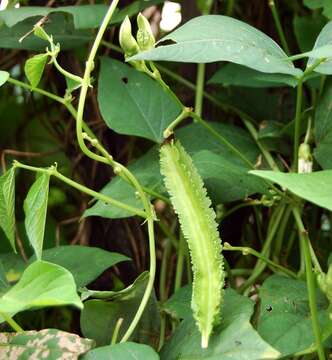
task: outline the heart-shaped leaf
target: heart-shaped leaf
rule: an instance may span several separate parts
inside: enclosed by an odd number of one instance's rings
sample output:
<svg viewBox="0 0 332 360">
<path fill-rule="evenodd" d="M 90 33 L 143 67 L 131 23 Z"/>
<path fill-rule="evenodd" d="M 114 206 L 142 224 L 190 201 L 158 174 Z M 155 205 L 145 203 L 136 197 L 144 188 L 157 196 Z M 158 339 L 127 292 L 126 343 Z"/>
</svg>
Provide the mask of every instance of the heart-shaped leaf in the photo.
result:
<svg viewBox="0 0 332 360">
<path fill-rule="evenodd" d="M 293 63 L 289 60 L 283 50 L 269 37 L 255 28 L 241 21 L 230 17 L 218 15 L 206 15 L 192 19 L 159 41 L 159 46 L 151 50 L 137 54 L 128 60 L 155 60 L 184 62 L 195 63 L 206 63 L 220 61 L 228 61 L 243 65 L 262 72 L 271 73 L 278 73 L 289 74 L 295 76 L 301 76 L 302 71 L 294 67 Z M 170 45 L 163 45 L 163 42 L 174 42 Z"/>
<path fill-rule="evenodd" d="M 0 313 L 5 313 L 11 316 L 19 312 L 30 309 L 43 307 L 71 305 L 82 309 L 83 305 L 76 291 L 76 286 L 73 277 L 69 271 L 58 265 L 42 261 L 37 261 L 28 266 L 23 273 L 19 281 L 4 294 L 0 299 Z"/>
<path fill-rule="evenodd" d="M 121 134 L 134 135 L 143 137 L 159 143 L 163 142 L 163 131 L 179 114 L 181 109 L 178 103 L 155 81 L 150 78 L 146 75 L 121 62 L 107 58 L 103 58 L 101 64 L 101 70 L 99 78 L 98 99 L 101 112 L 106 124 L 113 130 Z"/>
<path fill-rule="evenodd" d="M 38 85 L 40 81 L 48 58 L 48 54 L 37 54 L 26 61 L 24 68 L 25 74 L 31 84 L 33 88 L 38 86 Z"/>
<path fill-rule="evenodd" d="M 25 226 L 28 237 L 31 244 L 35 252 L 37 259 L 40 259 L 42 254 L 44 235 L 47 209 L 47 205 L 49 188 L 49 174 L 44 173 L 39 176 L 30 189 L 26 198 L 24 202 L 25 222 Z"/>
</svg>

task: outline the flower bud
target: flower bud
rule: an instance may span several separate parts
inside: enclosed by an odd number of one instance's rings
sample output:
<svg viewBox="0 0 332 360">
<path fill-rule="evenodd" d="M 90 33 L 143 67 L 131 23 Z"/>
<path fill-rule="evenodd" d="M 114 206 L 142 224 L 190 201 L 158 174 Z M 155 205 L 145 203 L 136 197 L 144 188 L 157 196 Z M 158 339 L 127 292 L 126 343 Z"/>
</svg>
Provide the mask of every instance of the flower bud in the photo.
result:
<svg viewBox="0 0 332 360">
<path fill-rule="evenodd" d="M 298 172 L 301 173 L 311 173 L 312 171 L 313 161 L 309 144 L 303 143 L 299 145 L 298 156 Z"/>
<path fill-rule="evenodd" d="M 124 52 L 126 57 L 129 57 L 134 55 L 139 52 L 139 47 L 135 39 L 132 34 L 132 29 L 130 20 L 128 16 L 126 16 L 121 25 L 119 33 L 119 41 L 120 45 Z"/>
<path fill-rule="evenodd" d="M 137 36 L 137 42 L 139 46 L 140 50 L 144 51 L 155 47 L 155 39 L 149 22 L 140 12 L 137 17 L 137 23 L 138 27 Z"/>
</svg>

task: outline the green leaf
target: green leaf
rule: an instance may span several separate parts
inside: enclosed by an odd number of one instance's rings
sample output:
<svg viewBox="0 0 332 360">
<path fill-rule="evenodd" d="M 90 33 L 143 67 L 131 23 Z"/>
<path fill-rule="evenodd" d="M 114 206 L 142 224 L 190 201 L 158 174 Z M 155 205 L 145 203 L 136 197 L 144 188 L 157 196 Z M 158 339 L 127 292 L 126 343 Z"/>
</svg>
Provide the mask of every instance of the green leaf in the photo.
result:
<svg viewBox="0 0 332 360">
<path fill-rule="evenodd" d="M 173 318 L 181 320 L 192 317 L 192 312 L 190 304 L 191 300 L 191 296 L 192 288 L 190 285 L 185 285 L 187 286 L 182 287 L 173 294 L 162 306 L 162 310 L 170 314 Z"/>
<path fill-rule="evenodd" d="M 221 84 L 224 86 L 232 86 L 255 87 L 276 87 L 283 86 L 287 85 L 292 87 L 296 87 L 297 83 L 297 79 L 292 76 L 284 74 L 273 74 L 263 73 L 259 71 L 251 69 L 247 67 L 233 63 L 229 63 L 221 67 L 211 78 L 208 82 L 210 84 Z"/>
<path fill-rule="evenodd" d="M 77 288 L 82 287 L 88 284 L 94 280 L 104 271 L 110 267 L 116 265 L 117 263 L 130 260 L 129 258 L 121 254 L 113 252 L 109 252 L 99 248 L 94 247 L 69 245 L 67 246 L 60 246 L 43 251 L 43 260 L 59 265 L 71 272 L 74 278 Z M 29 261 L 29 263 L 35 261 L 35 255 Z M 93 264 L 93 266 L 87 266 L 87 264 Z"/>
<path fill-rule="evenodd" d="M 101 347 L 90 351 L 82 357 L 82 360 L 138 360 L 142 359 L 147 360 L 158 360 L 159 358 L 158 354 L 149 346 L 142 344 L 135 343 L 131 342 L 122 343 Z"/>
<path fill-rule="evenodd" d="M 315 114 L 314 132 L 315 136 L 316 146 L 314 153 L 314 155 L 319 164 L 325 169 L 332 169 L 332 82 L 328 80 L 325 86 L 323 94 L 319 99 L 316 109 Z"/>
<path fill-rule="evenodd" d="M 313 14 L 315 15 L 301 17 L 296 15 L 293 20 L 293 26 L 297 41 L 301 52 L 305 52 L 311 50 L 315 43 L 316 38 L 323 27 L 326 23 L 326 19 L 322 16 L 318 14 Z"/>
<path fill-rule="evenodd" d="M 266 280 L 260 289 L 259 293 L 261 301 L 258 323 L 258 331 L 265 341 L 269 343 L 285 356 L 307 349 L 315 342 L 312 327 L 312 321 L 310 313 L 307 289 L 305 281 L 292 279 L 277 275 L 273 275 Z M 327 309 L 329 303 L 319 290 L 317 293 L 317 303 L 319 320 L 322 328 L 330 322 Z"/>
<path fill-rule="evenodd" d="M 25 74 L 33 88 L 38 86 L 39 83 L 43 74 L 46 63 L 48 59 L 48 55 L 46 54 L 37 54 L 26 61 L 24 68 Z"/>
<path fill-rule="evenodd" d="M 94 345 L 93 341 L 89 339 L 85 339 L 81 338 L 77 335 L 54 329 L 44 329 L 40 331 L 26 331 L 23 333 L 1 333 L 0 338 L 1 347 L 0 348 L 0 358 L 5 359 L 25 360 L 28 359 L 46 359 L 50 360 L 65 359 L 74 359 L 90 350 Z"/>
<path fill-rule="evenodd" d="M 225 156 L 220 154 L 215 154 L 209 151 L 204 150 L 197 153 L 193 156 L 193 161 L 203 179 L 209 194 L 213 199 L 219 199 L 219 203 L 224 203 L 246 198 L 255 193 L 267 193 L 268 189 L 265 183 L 251 177 L 247 172 L 251 169 L 249 166 L 239 165 L 233 162 Z"/>
<path fill-rule="evenodd" d="M 15 240 L 15 170 L 13 167 L 0 177 L 0 228 L 2 228 L 11 245 L 16 253 Z"/>
<path fill-rule="evenodd" d="M 5 71 L 0 71 L 0 87 L 7 82 L 7 81 L 9 77 L 9 73 Z"/>
<path fill-rule="evenodd" d="M 201 359 L 218 360 L 246 360 L 269 359 L 275 359 L 279 358 L 279 352 L 274 349 L 259 336 L 250 323 L 250 319 L 253 311 L 254 303 L 246 297 L 240 295 L 231 289 L 226 289 L 225 294 L 225 302 L 223 306 L 223 317 L 221 323 L 214 330 L 207 349 L 201 349 L 200 344 L 200 336 L 193 319 L 189 318 L 183 320 L 170 339 L 161 350 L 161 360 L 167 360 Z"/>
<path fill-rule="evenodd" d="M 329 21 L 323 28 L 319 34 L 317 38 L 312 51 L 305 54 L 310 57 L 307 64 L 307 68 L 312 65 L 313 65 L 316 59 L 323 58 L 327 58 L 332 57 L 332 21 Z M 317 67 L 316 67 L 314 71 L 319 73 L 326 74 L 332 74 L 332 59 L 325 61 Z"/>
<path fill-rule="evenodd" d="M 106 300 L 89 300 L 84 303 L 84 308 L 81 314 L 81 331 L 85 336 L 96 340 L 98 346 L 107 345 L 111 342 L 111 338 L 116 324 L 119 318 L 124 318 L 119 331 L 120 340 L 131 323 L 134 316 L 141 301 L 146 288 L 149 274 L 145 272 L 136 279 L 133 285 L 124 291 L 120 291 L 117 295 L 112 294 L 110 298 Z M 141 319 L 133 334 L 130 338 L 130 341 L 134 341 L 146 343 L 153 343 L 157 345 L 159 337 L 158 337 L 160 322 L 159 312 L 156 299 L 154 293 L 152 293 Z"/>
<path fill-rule="evenodd" d="M 273 73 L 280 73 L 298 76 L 302 74 L 301 70 L 295 68 L 291 61 L 287 60 L 287 57 L 283 50 L 269 37 L 260 31 L 249 25 L 243 22 L 230 17 L 218 15 L 208 15 L 193 18 L 185 24 L 163 38 L 159 42 L 159 46 L 150 51 L 139 53 L 128 60 L 162 60 L 195 63 L 206 63 L 220 61 L 227 61 L 243 65 L 262 72 Z M 166 41 L 173 41 L 172 45 L 161 45 Z"/>
<path fill-rule="evenodd" d="M 26 268 L 17 284 L 16 284 L 0 298 L 0 312 L 8 314 L 12 316 L 17 313 L 28 309 L 56 306 L 72 305 L 78 308 L 82 309 L 83 305 L 76 292 L 76 287 L 73 277 L 69 271 L 57 265 L 42 261 L 38 261 L 33 263 Z"/>
<path fill-rule="evenodd" d="M 40 259 L 42 254 L 45 227 L 47 210 L 48 193 L 49 189 L 49 180 L 50 176 L 46 173 L 42 173 L 37 179 L 34 183 L 30 189 L 26 198 L 24 202 L 25 222 L 26 233 L 27 233 L 30 243 L 33 248 L 36 255 L 37 259 Z"/>
<path fill-rule="evenodd" d="M 181 110 L 180 106 L 158 83 L 150 78 L 146 75 L 121 62 L 107 58 L 102 58 L 101 65 L 101 71 L 99 76 L 98 99 L 101 113 L 107 125 L 113 130 L 121 134 L 134 135 L 143 137 L 159 143 L 163 142 L 163 131 L 179 114 Z"/>
<path fill-rule="evenodd" d="M 296 195 L 317 205 L 332 211 L 332 200 L 331 196 L 332 188 L 332 170 L 317 171 L 312 173 L 286 173 L 270 171 L 264 171 L 257 170 L 251 171 L 249 173 L 268 180 L 281 186 L 287 189 Z"/>
</svg>

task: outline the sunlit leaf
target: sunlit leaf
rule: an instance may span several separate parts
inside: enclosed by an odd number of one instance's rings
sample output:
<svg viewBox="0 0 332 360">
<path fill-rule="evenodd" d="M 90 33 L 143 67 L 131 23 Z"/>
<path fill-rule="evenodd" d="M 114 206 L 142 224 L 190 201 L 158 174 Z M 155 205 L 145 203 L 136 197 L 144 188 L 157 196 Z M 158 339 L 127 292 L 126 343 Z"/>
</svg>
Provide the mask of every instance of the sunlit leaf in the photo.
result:
<svg viewBox="0 0 332 360">
<path fill-rule="evenodd" d="M 36 255 L 37 259 L 40 259 L 42 254 L 44 235 L 47 209 L 47 205 L 49 188 L 49 174 L 44 173 L 39 176 L 30 189 L 26 198 L 24 202 L 25 222 L 25 226 L 26 230 L 30 243 L 34 250 Z"/>
</svg>

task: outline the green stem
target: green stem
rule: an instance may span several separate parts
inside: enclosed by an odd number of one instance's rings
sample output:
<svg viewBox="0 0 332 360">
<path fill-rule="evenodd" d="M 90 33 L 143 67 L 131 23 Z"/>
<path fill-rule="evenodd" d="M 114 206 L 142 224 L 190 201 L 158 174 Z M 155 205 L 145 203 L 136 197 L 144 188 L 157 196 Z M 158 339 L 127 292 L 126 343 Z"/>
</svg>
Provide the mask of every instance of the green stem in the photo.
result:
<svg viewBox="0 0 332 360">
<path fill-rule="evenodd" d="M 205 65 L 204 63 L 200 63 L 198 64 L 197 73 L 196 85 L 195 104 L 195 113 L 200 117 L 202 116 L 203 102 L 204 87 L 205 77 Z"/>
<path fill-rule="evenodd" d="M 142 315 L 149 300 L 153 287 L 156 270 L 156 261 L 154 235 L 154 231 L 153 220 L 148 218 L 147 222 L 148 222 L 149 245 L 150 259 L 150 263 L 149 280 L 142 299 L 134 318 L 126 332 L 120 342 L 126 342 L 132 334 L 136 327 Z"/>
<path fill-rule="evenodd" d="M 183 109 L 177 118 L 165 129 L 163 133 L 163 137 L 166 139 L 173 134 L 174 128 L 179 125 L 182 121 L 189 117 L 191 113 L 191 108 L 183 107 Z"/>
<path fill-rule="evenodd" d="M 268 4 L 271 10 L 274 20 L 277 30 L 282 46 L 287 55 L 290 55 L 290 52 L 286 39 L 283 29 L 281 25 L 280 19 L 277 8 L 275 2 L 275 0 L 268 0 Z"/>
<path fill-rule="evenodd" d="M 248 255 L 248 254 L 252 255 L 256 257 L 275 268 L 280 270 L 282 272 L 291 277 L 296 278 L 297 278 L 297 275 L 292 271 L 274 262 L 255 250 L 249 247 L 241 247 L 237 246 L 233 247 L 228 243 L 224 243 L 223 248 L 224 251 L 241 251 L 243 255 Z"/>
<path fill-rule="evenodd" d="M 225 212 L 222 216 L 220 221 L 222 221 L 226 219 L 229 216 L 238 210 L 245 207 L 251 206 L 255 206 L 262 205 L 260 200 L 251 200 L 249 201 L 248 201 L 238 204 Z"/>
<path fill-rule="evenodd" d="M 20 332 L 24 332 L 24 330 L 18 325 L 14 319 L 6 314 L 7 313 L 0 312 L 0 316 L 3 317 L 6 322 L 11 326 L 14 331 L 18 333 Z"/>
<path fill-rule="evenodd" d="M 157 223 L 159 227 L 166 237 L 171 240 L 172 244 L 176 250 L 178 247 L 178 241 L 175 236 L 174 236 L 172 231 L 168 228 L 169 227 L 162 222 L 164 221 L 159 220 Z"/>
<path fill-rule="evenodd" d="M 270 229 L 269 229 L 267 237 L 262 249 L 261 256 L 268 257 L 271 249 L 271 245 L 279 226 L 283 213 L 285 206 L 283 203 L 280 203 L 278 207 L 275 210 L 271 217 L 269 225 Z M 251 275 L 240 288 L 241 292 L 249 288 L 256 280 L 261 274 L 264 270 L 266 266 L 266 263 L 260 259 L 256 262 L 253 273 Z"/>
<path fill-rule="evenodd" d="M 123 318 L 119 318 L 116 323 L 112 337 L 111 342 L 112 345 L 116 344 L 116 340 L 117 341 L 120 328 L 123 322 Z"/>
<path fill-rule="evenodd" d="M 243 122 L 247 129 L 259 148 L 263 155 L 266 161 L 272 170 L 276 171 L 280 171 L 279 167 L 278 166 L 274 160 L 272 156 L 264 147 L 261 143 L 258 138 L 258 133 L 253 124 L 251 123 L 253 122 L 251 118 L 247 115 L 243 113 L 242 112 L 241 117 L 239 113 L 238 114 L 241 118 L 242 122 Z"/>
<path fill-rule="evenodd" d="M 66 177 L 57 171 L 55 167 L 53 166 L 47 169 L 30 166 L 17 162 L 19 161 L 14 161 L 13 166 L 27 170 L 42 173 L 47 173 L 54 176 L 68 185 L 101 201 L 117 207 L 129 212 L 135 215 L 137 215 L 145 219 L 147 216 L 145 212 L 141 210 L 121 202 L 117 200 L 103 194 L 95 191 Z"/>
<path fill-rule="evenodd" d="M 293 160 L 293 168 L 296 173 L 298 170 L 298 152 L 300 141 L 301 122 L 302 112 L 302 107 L 303 85 L 303 78 L 301 77 L 298 81 L 297 91 L 296 104 L 295 122 L 294 139 Z"/>
<path fill-rule="evenodd" d="M 33 87 L 29 84 L 23 82 L 12 78 L 10 78 L 12 77 L 8 78 L 7 82 L 25 89 L 31 91 L 35 92 L 54 100 L 64 105 L 65 105 L 65 99 L 54 94 L 39 88 Z"/>
<path fill-rule="evenodd" d="M 160 332 L 159 336 L 158 351 L 163 347 L 165 339 L 166 333 L 166 315 L 163 311 L 161 314 L 160 323 Z"/>
<path fill-rule="evenodd" d="M 229 0 L 227 1 L 226 16 L 232 16 L 234 8 L 235 0 Z"/>
<path fill-rule="evenodd" d="M 169 259 L 169 257 L 172 247 L 172 243 L 170 239 L 166 239 L 163 248 L 163 253 L 160 270 L 159 291 L 160 301 L 163 302 L 167 300 L 166 283 L 168 273 L 167 272 L 167 267 Z"/>
<path fill-rule="evenodd" d="M 288 206 L 285 211 L 285 213 L 281 221 L 279 229 L 276 237 L 274 251 L 274 256 L 277 258 L 279 258 L 283 242 L 285 233 L 286 227 L 288 223 L 292 210 L 291 206 Z"/>
<path fill-rule="evenodd" d="M 191 112 L 190 115 L 192 117 L 204 127 L 212 134 L 224 145 L 230 149 L 233 152 L 248 166 L 252 169 L 254 169 L 254 165 L 234 146 L 224 137 L 219 133 L 211 126 L 204 120 L 194 112 Z"/>
<path fill-rule="evenodd" d="M 312 265 L 310 253 L 310 241 L 306 230 L 304 226 L 301 217 L 299 208 L 293 208 L 293 212 L 296 223 L 299 231 L 300 241 L 302 242 L 304 259 L 305 259 L 306 273 L 307 285 L 311 317 L 313 329 L 317 350 L 319 360 L 326 360 L 323 346 L 321 338 L 321 334 L 318 317 L 316 293 L 315 278 L 312 268 Z"/>
<path fill-rule="evenodd" d="M 302 108 L 303 88 L 303 82 L 307 76 L 315 70 L 321 63 L 325 61 L 325 58 L 321 58 L 316 60 L 313 64 L 306 69 L 302 75 L 298 80 L 297 92 L 296 107 L 295 117 L 294 142 L 293 164 L 292 168 L 296 173 L 298 170 L 298 152 L 300 143 L 301 129 Z"/>
<path fill-rule="evenodd" d="M 94 60 L 103 36 L 117 6 L 119 0 L 113 0 L 108 10 L 98 31 L 97 35 L 95 39 L 86 63 L 81 89 L 78 106 L 76 120 L 76 133 L 79 145 L 83 153 L 90 157 L 94 158 L 95 154 L 89 150 L 85 144 L 83 137 L 83 133 L 82 129 L 83 125 L 83 116 L 85 104 L 86 99 L 88 90 L 90 85 L 91 73 L 94 67 Z"/>
<path fill-rule="evenodd" d="M 57 61 L 56 55 L 54 56 L 50 53 L 48 54 L 52 57 L 52 61 L 58 71 L 67 78 L 68 78 L 78 83 L 80 83 L 82 82 L 82 78 L 69 72 L 60 66 L 60 65 Z"/>
<path fill-rule="evenodd" d="M 174 286 L 174 292 L 175 292 L 181 288 L 182 282 L 183 272 L 183 268 L 185 256 L 185 239 L 182 233 L 181 233 L 179 241 L 178 251 L 177 258 L 176 270 Z"/>
</svg>

